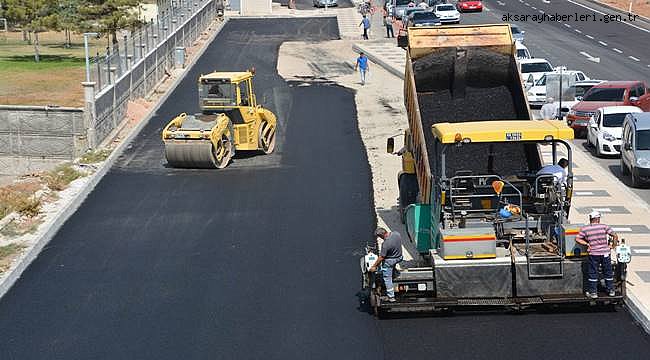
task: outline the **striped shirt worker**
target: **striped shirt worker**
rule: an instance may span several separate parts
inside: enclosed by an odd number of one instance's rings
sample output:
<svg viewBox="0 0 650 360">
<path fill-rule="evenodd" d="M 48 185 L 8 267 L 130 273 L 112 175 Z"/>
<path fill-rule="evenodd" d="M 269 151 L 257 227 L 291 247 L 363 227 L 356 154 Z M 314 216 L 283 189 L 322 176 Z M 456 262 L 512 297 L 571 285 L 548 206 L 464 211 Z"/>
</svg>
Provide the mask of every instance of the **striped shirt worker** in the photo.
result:
<svg viewBox="0 0 650 360">
<path fill-rule="evenodd" d="M 611 227 L 605 224 L 594 223 L 581 227 L 579 234 L 577 236 L 577 240 L 585 241 L 589 247 L 589 255 L 610 255 L 610 250 L 608 236 L 615 234 Z"/>
</svg>

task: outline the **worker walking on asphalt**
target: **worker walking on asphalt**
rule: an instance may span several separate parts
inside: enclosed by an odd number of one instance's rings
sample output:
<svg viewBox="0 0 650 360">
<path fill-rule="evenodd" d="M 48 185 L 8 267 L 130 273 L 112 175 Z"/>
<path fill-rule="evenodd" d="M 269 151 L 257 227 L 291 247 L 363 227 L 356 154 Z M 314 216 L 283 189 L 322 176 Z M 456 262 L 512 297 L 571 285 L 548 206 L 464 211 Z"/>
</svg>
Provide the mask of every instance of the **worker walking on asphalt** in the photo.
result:
<svg viewBox="0 0 650 360">
<path fill-rule="evenodd" d="M 616 245 L 618 241 L 618 237 L 611 227 L 600 223 L 601 214 L 597 211 L 593 211 L 589 215 L 590 224 L 582 227 L 576 238 L 576 243 L 588 246 L 588 280 L 586 296 L 593 299 L 597 298 L 597 287 L 599 279 L 599 267 L 602 267 L 603 274 L 609 296 L 616 296 L 613 284 L 613 273 L 610 252 L 611 248 Z M 613 240 L 611 246 L 608 240 L 609 235 Z"/>
<path fill-rule="evenodd" d="M 366 75 L 369 71 L 369 68 L 368 59 L 363 52 L 360 52 L 360 54 L 356 61 L 356 63 L 354 69 L 355 71 L 359 70 L 360 73 L 361 85 L 365 85 L 366 79 Z"/>
<path fill-rule="evenodd" d="M 397 232 L 388 232 L 385 228 L 378 227 L 375 232 L 375 236 L 384 240 L 382 244 L 380 253 L 378 258 L 368 271 L 375 272 L 381 264 L 381 271 L 385 286 L 389 302 L 396 302 L 393 284 L 393 275 L 396 265 L 403 260 L 402 253 L 402 246 L 401 235 Z"/>
<path fill-rule="evenodd" d="M 359 26 L 363 26 L 363 35 L 362 35 L 364 40 L 368 40 L 369 39 L 368 35 L 371 25 L 369 17 L 367 15 L 363 15 L 363 18 Z"/>
<path fill-rule="evenodd" d="M 542 119 L 547 120 L 551 120 L 556 118 L 556 107 L 554 103 L 554 99 L 551 97 L 547 97 L 546 102 L 542 107 L 540 111 L 541 113 Z"/>
</svg>

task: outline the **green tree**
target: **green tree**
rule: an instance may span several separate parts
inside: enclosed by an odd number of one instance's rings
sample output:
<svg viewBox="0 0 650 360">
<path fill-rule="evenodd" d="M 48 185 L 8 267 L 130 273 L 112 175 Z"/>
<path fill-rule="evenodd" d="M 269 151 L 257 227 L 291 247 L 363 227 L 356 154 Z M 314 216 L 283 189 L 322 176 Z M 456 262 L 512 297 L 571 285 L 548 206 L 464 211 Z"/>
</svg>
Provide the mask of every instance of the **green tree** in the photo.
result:
<svg viewBox="0 0 650 360">
<path fill-rule="evenodd" d="M 4 0 L 7 9 L 5 15 L 9 22 L 20 25 L 23 31 L 26 31 L 34 35 L 34 58 L 36 62 L 40 61 L 38 33 L 47 29 L 47 19 L 50 15 L 51 8 L 48 4 L 50 0 Z"/>
<path fill-rule="evenodd" d="M 83 25 L 85 29 L 96 31 L 101 33 L 108 34 L 113 44 L 118 43 L 117 31 L 124 29 L 133 29 L 141 24 L 137 12 L 133 10 L 138 9 L 140 0 L 84 0 L 84 6 L 79 8 L 79 12 L 85 18 Z"/>
<path fill-rule="evenodd" d="M 82 15 L 79 10 L 83 3 L 83 0 L 48 0 L 48 5 L 50 8 L 50 14 L 48 18 L 42 20 L 49 29 L 59 31 L 63 31 L 65 36 L 65 47 L 71 47 L 71 33 L 80 29 L 80 23 L 84 20 Z"/>
</svg>

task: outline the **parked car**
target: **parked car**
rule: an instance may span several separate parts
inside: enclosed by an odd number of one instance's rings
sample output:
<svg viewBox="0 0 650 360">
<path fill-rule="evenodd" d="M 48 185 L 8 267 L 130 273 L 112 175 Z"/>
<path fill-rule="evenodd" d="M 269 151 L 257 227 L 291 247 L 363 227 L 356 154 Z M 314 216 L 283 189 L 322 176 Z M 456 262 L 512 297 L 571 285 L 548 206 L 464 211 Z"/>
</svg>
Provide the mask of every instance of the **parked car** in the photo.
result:
<svg viewBox="0 0 650 360">
<path fill-rule="evenodd" d="M 644 82 L 640 81 L 607 81 L 593 86 L 578 103 L 573 106 L 567 115 L 567 122 L 576 132 L 576 136 L 585 135 L 588 122 L 595 113 L 596 109 L 607 106 L 636 106 L 640 108 L 644 111 L 650 111 L 650 90 Z"/>
<path fill-rule="evenodd" d="M 337 1 L 338 0 L 313 0 L 313 3 L 314 7 L 329 7 L 338 6 Z"/>
<path fill-rule="evenodd" d="M 548 73 L 546 73 L 532 86 L 527 89 L 527 95 L 528 101 L 531 107 L 540 107 L 546 102 L 547 96 L 547 86 L 546 81 Z M 565 70 L 563 69 L 562 73 L 568 76 L 573 76 L 575 82 L 577 82 L 589 79 L 582 71 L 570 70 Z M 557 98 L 558 96 L 557 94 L 551 97 Z M 555 71 L 552 73 L 556 73 L 559 71 Z M 559 84 L 559 76 L 557 82 Z"/>
<path fill-rule="evenodd" d="M 483 8 L 482 2 L 477 0 L 458 0 L 456 6 L 459 12 L 482 12 Z"/>
<path fill-rule="evenodd" d="M 639 113 L 643 111 L 639 108 L 634 106 L 611 106 L 597 109 L 594 116 L 590 119 L 587 134 L 587 141 L 588 145 L 594 146 L 595 150 L 596 156 L 600 157 L 604 155 L 619 155 L 620 153 L 622 130 L 623 123 L 627 115 L 631 113 Z"/>
<path fill-rule="evenodd" d="M 408 5 L 411 1 L 412 0 L 392 0 L 392 4 L 390 9 L 391 11 L 389 14 L 397 18 L 402 18 L 405 14 L 406 10 L 409 8 Z"/>
<path fill-rule="evenodd" d="M 622 175 L 631 175 L 631 186 L 637 187 L 650 180 L 650 112 L 632 113 L 627 115 L 623 123 L 622 142 L 621 157 L 620 164 Z"/>
<path fill-rule="evenodd" d="M 525 32 L 526 31 L 521 30 L 518 26 L 514 24 L 510 24 L 511 31 L 514 41 L 523 43 L 525 38 L 524 36 Z"/>
<path fill-rule="evenodd" d="M 519 68 L 522 76 L 522 80 L 526 86 L 531 86 L 541 78 L 545 73 L 553 71 L 553 68 L 549 61 L 545 59 L 537 58 L 532 58 L 530 59 L 523 59 L 518 61 Z"/>
<path fill-rule="evenodd" d="M 417 27 L 426 26 L 436 26 L 441 25 L 441 20 L 436 15 L 436 14 L 431 11 L 422 11 L 418 12 L 413 12 L 409 17 L 407 24 L 407 28 L 413 26 Z"/>
<path fill-rule="evenodd" d="M 453 5 L 449 4 L 439 4 L 435 6 L 434 11 L 435 15 L 439 18 L 442 23 L 454 23 L 458 24 L 460 21 L 460 14 Z"/>
<path fill-rule="evenodd" d="M 532 58 L 532 57 L 527 47 L 520 42 L 516 41 L 515 42 L 516 52 L 516 56 L 518 60 L 524 59 L 528 59 Z"/>
</svg>

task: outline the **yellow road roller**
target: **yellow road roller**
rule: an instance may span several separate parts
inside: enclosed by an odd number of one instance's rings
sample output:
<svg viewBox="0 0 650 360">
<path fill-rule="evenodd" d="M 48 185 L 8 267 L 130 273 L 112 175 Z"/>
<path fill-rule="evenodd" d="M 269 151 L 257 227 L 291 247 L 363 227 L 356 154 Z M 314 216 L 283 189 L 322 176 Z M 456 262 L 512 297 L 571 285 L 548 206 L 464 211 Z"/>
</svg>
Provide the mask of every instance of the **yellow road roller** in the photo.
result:
<svg viewBox="0 0 650 360">
<path fill-rule="evenodd" d="M 272 112 L 258 104 L 253 89 L 252 82 L 254 70 L 243 72 L 215 72 L 200 76 L 198 83 L 199 97 L 201 113 L 193 115 L 182 113 L 170 121 L 163 130 L 162 137 L 165 147 L 165 154 L 168 164 L 173 167 L 188 168 L 222 168 L 226 167 L 236 151 L 260 151 L 268 155 L 275 149 L 276 117 Z"/>
</svg>

